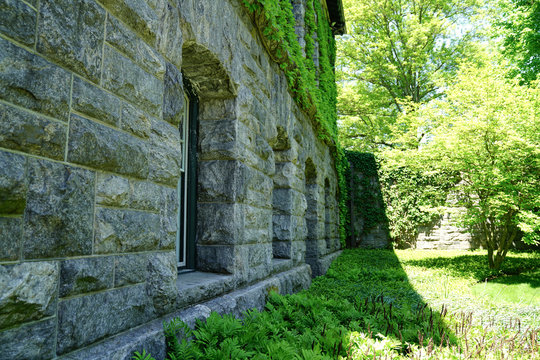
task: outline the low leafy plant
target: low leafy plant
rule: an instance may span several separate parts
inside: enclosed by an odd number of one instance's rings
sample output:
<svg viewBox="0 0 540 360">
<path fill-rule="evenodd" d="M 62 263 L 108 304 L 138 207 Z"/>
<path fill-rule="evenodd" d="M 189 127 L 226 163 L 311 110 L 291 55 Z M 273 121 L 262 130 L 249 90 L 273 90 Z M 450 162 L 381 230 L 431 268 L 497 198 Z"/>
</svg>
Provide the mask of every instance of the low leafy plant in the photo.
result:
<svg viewBox="0 0 540 360">
<path fill-rule="evenodd" d="M 213 313 L 204 321 L 197 321 L 193 329 L 178 319 L 164 324 L 169 360 L 232 359 L 278 360 L 283 359 L 335 359 L 339 360 L 378 359 L 516 359 L 530 360 L 539 358 L 540 319 L 537 315 L 539 306 L 523 308 L 521 304 L 499 306 L 487 299 L 476 298 L 472 289 L 485 273 L 475 272 L 483 268 L 483 255 L 475 255 L 470 262 L 472 270 L 462 269 L 451 259 L 466 255 L 462 252 L 423 252 L 355 249 L 345 251 L 332 265 L 326 275 L 315 279 L 310 289 L 297 294 L 284 296 L 271 291 L 264 311 L 247 311 L 240 320 L 232 316 Z M 538 254 L 511 254 L 507 263 L 508 269 L 538 267 Z"/>
</svg>

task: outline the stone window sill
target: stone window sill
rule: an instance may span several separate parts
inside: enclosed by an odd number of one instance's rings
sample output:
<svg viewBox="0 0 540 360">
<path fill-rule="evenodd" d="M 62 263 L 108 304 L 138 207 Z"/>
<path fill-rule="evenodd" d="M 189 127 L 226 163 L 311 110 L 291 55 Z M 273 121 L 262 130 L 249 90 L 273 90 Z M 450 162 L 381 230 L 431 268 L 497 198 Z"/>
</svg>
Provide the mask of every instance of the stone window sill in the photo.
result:
<svg viewBox="0 0 540 360">
<path fill-rule="evenodd" d="M 293 267 L 293 263 L 292 259 L 287 259 L 273 258 L 272 261 L 272 274 L 274 274 L 286 271 L 292 268 Z"/>
<path fill-rule="evenodd" d="M 182 308 L 193 305 L 218 296 L 234 289 L 234 279 L 233 275 L 227 275 L 195 271 L 179 273 L 177 280 L 178 296 L 180 308 Z"/>
</svg>

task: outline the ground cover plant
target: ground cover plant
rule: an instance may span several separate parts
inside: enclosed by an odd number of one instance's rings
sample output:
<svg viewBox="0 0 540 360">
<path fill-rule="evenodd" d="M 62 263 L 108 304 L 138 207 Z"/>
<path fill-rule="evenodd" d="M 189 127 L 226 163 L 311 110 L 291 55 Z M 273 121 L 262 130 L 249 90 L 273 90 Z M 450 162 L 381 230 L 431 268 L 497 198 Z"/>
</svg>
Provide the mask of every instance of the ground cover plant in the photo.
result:
<svg viewBox="0 0 540 360">
<path fill-rule="evenodd" d="M 181 359 L 413 359 L 539 359 L 540 305 L 536 300 L 539 294 L 538 277 L 540 270 L 540 256 L 536 253 L 512 253 L 499 271 L 493 271 L 485 268 L 485 252 L 361 250 L 357 249 L 345 251 L 333 264 L 326 275 L 315 279 L 311 288 L 298 294 L 286 296 L 269 293 L 268 302 L 264 312 L 248 311 L 242 320 L 214 313 L 204 322 L 191 329 L 178 320 L 164 325 L 170 360 Z M 496 292 L 482 292 L 477 289 L 486 284 L 508 285 L 505 294 L 513 293 L 515 284 L 520 296 L 493 297 Z"/>
</svg>

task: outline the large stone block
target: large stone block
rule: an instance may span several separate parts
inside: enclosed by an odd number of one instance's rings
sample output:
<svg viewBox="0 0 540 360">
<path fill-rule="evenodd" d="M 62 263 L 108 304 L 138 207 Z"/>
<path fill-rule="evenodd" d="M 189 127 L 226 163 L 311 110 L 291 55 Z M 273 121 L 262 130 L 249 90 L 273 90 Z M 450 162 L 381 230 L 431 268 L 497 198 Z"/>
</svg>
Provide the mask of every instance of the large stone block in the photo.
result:
<svg viewBox="0 0 540 360">
<path fill-rule="evenodd" d="M 35 29 L 37 16 L 36 11 L 26 4 L 19 0 L 0 0 L 0 12 L 2 15 L 0 18 L 0 32 L 13 39 L 27 46 L 32 46 L 35 41 Z"/>
<path fill-rule="evenodd" d="M 115 257 L 114 286 L 117 287 L 145 282 L 147 278 L 148 266 L 148 254 L 128 254 L 130 255 L 118 256 Z"/>
<path fill-rule="evenodd" d="M 19 259 L 20 248 L 22 233 L 22 218 L 0 217 L 0 261 L 11 261 Z"/>
<path fill-rule="evenodd" d="M 98 173 L 96 181 L 97 181 L 96 188 L 96 203 L 102 205 L 117 207 L 128 207 L 130 203 L 131 192 L 130 179 L 120 176 L 108 174 Z"/>
<path fill-rule="evenodd" d="M 238 161 L 203 161 L 198 163 L 198 200 L 202 202 L 243 202 L 245 199 L 247 178 L 249 172 L 245 165 Z"/>
<path fill-rule="evenodd" d="M 62 354 L 120 332 L 145 322 L 149 319 L 148 302 L 144 284 L 132 286 L 60 301 L 58 308 L 58 328 L 57 353 Z"/>
<path fill-rule="evenodd" d="M 213 245 L 238 244 L 244 241 L 243 237 L 244 219 L 243 209 L 242 205 L 229 203 L 198 203 L 197 210 L 198 221 L 197 232 L 198 244 Z"/>
<path fill-rule="evenodd" d="M 20 360 L 30 359 L 41 360 L 52 359 L 55 355 L 55 341 L 56 321 L 55 317 L 38 322 L 24 325 L 0 332 L 0 346 L 2 349 L 2 355 L 0 355 L 1 359 Z"/>
<path fill-rule="evenodd" d="M 159 28 L 156 46 L 159 51 L 173 64 L 179 68 L 181 68 L 182 62 L 182 47 L 183 41 L 182 32 L 180 31 L 181 25 L 178 10 L 171 5 L 168 1 L 160 1 L 158 6 L 156 7 L 156 11 L 159 18 Z"/>
<path fill-rule="evenodd" d="M 28 159 L 28 183 L 29 181 L 27 204 L 24 216 L 23 247 L 23 255 L 25 259 L 29 259 L 86 255 L 92 253 L 92 227 L 94 195 L 95 174 L 90 171 L 69 166 L 37 159 Z"/>
<path fill-rule="evenodd" d="M 37 51 L 52 59 L 56 62 L 85 77 L 96 83 L 98 82 L 101 74 L 102 54 L 102 46 L 104 39 L 104 33 L 105 11 L 92 0 L 41 0 L 39 8 L 39 17 Z"/>
<path fill-rule="evenodd" d="M 238 132 L 236 120 L 216 120 L 204 121 L 205 120 L 199 122 L 199 138 L 198 140 L 201 151 L 200 160 L 233 160 L 242 158 L 242 149 L 241 144 L 238 143 L 237 138 Z"/>
<path fill-rule="evenodd" d="M 166 314 L 171 312 L 175 309 L 178 289 L 176 283 L 177 276 L 176 257 L 175 252 L 167 252 L 163 253 L 153 253 L 149 257 L 147 272 L 147 293 L 150 295 L 155 312 L 160 315 Z"/>
<path fill-rule="evenodd" d="M 0 266 L 0 329 L 5 329 L 26 322 L 39 320 L 51 316 L 55 313 L 56 305 L 56 293 L 57 287 L 58 269 L 56 264 L 49 262 L 32 262 L 20 264 Z"/>
<path fill-rule="evenodd" d="M 161 223 L 161 217 L 156 214 L 139 211 L 129 210 L 120 210 L 104 208 L 97 208 L 96 212 L 95 227 L 95 238 L 94 249 L 95 253 L 104 254 L 154 250 L 158 249 L 158 245 L 162 234 Z"/>
<path fill-rule="evenodd" d="M 231 274 L 235 272 L 236 267 L 234 246 L 228 245 L 197 245 L 198 262 L 197 265 L 199 270 L 210 272 Z"/>
<path fill-rule="evenodd" d="M 121 20 L 149 44 L 153 46 L 156 40 L 159 27 L 159 19 L 153 9 L 143 0 L 102 0 L 101 2 L 106 9 L 117 18 Z"/>
<path fill-rule="evenodd" d="M 76 115 L 72 115 L 69 138 L 68 151 L 68 161 L 107 171 L 134 176 L 140 178 L 147 178 L 149 165 L 148 161 L 147 146 L 145 142 L 121 132 L 116 131 L 108 127 L 80 117 Z"/>
<path fill-rule="evenodd" d="M 122 101 L 118 98 L 94 85 L 87 82 L 78 77 L 74 77 L 73 88 L 72 109 L 83 114 L 114 126 L 118 126 L 121 116 Z"/>
<path fill-rule="evenodd" d="M 133 62 L 109 46 L 105 46 L 105 55 L 102 83 L 103 87 L 122 97 L 153 115 L 159 118 L 162 114 L 163 82 L 145 71 Z"/>
<path fill-rule="evenodd" d="M 178 129 L 170 124 L 160 120 L 152 121 L 152 127 L 150 140 L 149 153 L 150 166 L 149 175 L 149 179 L 156 182 L 176 187 L 180 173 L 180 164 L 182 153 L 180 143 L 180 135 Z"/>
<path fill-rule="evenodd" d="M 97 178 L 96 197 L 96 201 L 98 204 L 115 207 L 124 207 L 155 212 L 168 212 L 163 210 L 172 205 L 168 202 L 174 202 L 171 211 L 173 216 L 176 212 L 177 208 L 177 204 L 176 190 L 168 187 L 147 181 L 134 180 L 115 175 L 99 173 Z"/>
<path fill-rule="evenodd" d="M 182 75 L 176 66 L 170 63 L 166 63 L 166 71 L 164 79 L 163 115 L 163 119 L 176 127 L 182 128 L 183 125 L 184 109 L 185 104 L 182 80 Z"/>
<path fill-rule="evenodd" d="M 244 214 L 244 228 L 249 229 L 253 229 L 262 230 L 268 233 L 267 236 L 269 236 L 271 230 L 272 224 L 272 213 L 273 213 L 271 208 L 263 208 L 252 206 L 246 205 L 242 207 Z M 263 240 L 261 239 L 259 242 Z"/>
<path fill-rule="evenodd" d="M 114 257 L 96 257 L 67 260 L 60 262 L 60 279 L 59 296 L 64 297 L 111 288 L 113 285 L 113 279 Z"/>
<path fill-rule="evenodd" d="M 25 108 L 39 112 L 66 121 L 68 120 L 69 109 L 71 76 L 68 72 L 48 62 L 42 58 L 14 45 L 0 37 L 0 99 L 10 102 Z"/>
<path fill-rule="evenodd" d="M 294 188 L 299 189 L 301 186 L 301 182 L 297 175 L 297 167 L 291 162 L 287 162 L 283 163 L 276 163 L 276 169 L 275 174 L 273 178 L 274 183 L 277 188 Z M 278 157 L 276 154 L 276 158 Z"/>
<path fill-rule="evenodd" d="M 65 152 L 66 132 L 66 124 L 57 121 L 53 121 L 42 116 L 24 111 L 13 107 L 0 104 L 0 146 L 11 149 L 58 160 L 63 160 Z"/>
<path fill-rule="evenodd" d="M 142 111 L 129 104 L 125 103 L 122 112 L 121 128 L 126 131 L 132 134 L 144 139 L 148 139 L 150 134 L 151 126 L 151 121 L 149 116 Z"/>
<path fill-rule="evenodd" d="M 165 62 L 162 56 L 154 49 L 139 38 L 134 33 L 121 23 L 115 17 L 109 17 L 107 23 L 106 41 L 111 45 L 127 56 L 146 71 L 161 79 L 162 79 L 165 72 Z"/>
<path fill-rule="evenodd" d="M 25 174 L 26 172 L 26 157 L 19 155 L 0 151 L 0 169 L 2 169 L 2 175 L 0 178 L 0 214 L 22 214 L 26 206 L 27 183 Z M 0 123 L 0 129 L 2 126 Z"/>
</svg>

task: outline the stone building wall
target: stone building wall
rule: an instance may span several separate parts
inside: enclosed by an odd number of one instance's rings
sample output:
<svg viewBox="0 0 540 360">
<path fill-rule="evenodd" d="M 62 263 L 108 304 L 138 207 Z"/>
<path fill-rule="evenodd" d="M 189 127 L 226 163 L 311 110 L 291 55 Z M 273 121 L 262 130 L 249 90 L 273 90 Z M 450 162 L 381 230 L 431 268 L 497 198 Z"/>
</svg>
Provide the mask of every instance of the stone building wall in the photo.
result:
<svg viewBox="0 0 540 360">
<path fill-rule="evenodd" d="M 425 250 L 467 250 L 480 248 L 480 237 L 466 228 L 457 226 L 455 218 L 458 211 L 465 211 L 462 209 L 448 208 L 446 213 L 438 219 L 430 224 L 418 228 L 418 235 L 413 248 Z"/>
<path fill-rule="evenodd" d="M 288 91 L 286 79 L 277 65 L 271 61 L 239 0 L 0 0 L 0 255 L 0 358 L 19 359 L 78 358 L 129 359 L 134 350 L 152 349 L 161 354 L 165 346 L 155 323 L 172 316 L 205 317 L 210 310 L 238 313 L 250 307 L 261 307 L 270 288 L 285 293 L 309 287 L 310 275 L 322 275 L 339 252 L 336 170 L 328 147 L 317 137 L 311 120 L 297 106 Z M 182 157 L 179 127 L 184 120 L 184 78 L 193 85 L 199 99 L 197 154 L 197 215 L 195 272 L 178 275 L 176 253 L 179 203 L 177 187 Z"/>
</svg>

